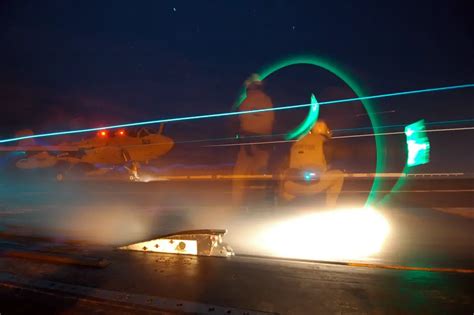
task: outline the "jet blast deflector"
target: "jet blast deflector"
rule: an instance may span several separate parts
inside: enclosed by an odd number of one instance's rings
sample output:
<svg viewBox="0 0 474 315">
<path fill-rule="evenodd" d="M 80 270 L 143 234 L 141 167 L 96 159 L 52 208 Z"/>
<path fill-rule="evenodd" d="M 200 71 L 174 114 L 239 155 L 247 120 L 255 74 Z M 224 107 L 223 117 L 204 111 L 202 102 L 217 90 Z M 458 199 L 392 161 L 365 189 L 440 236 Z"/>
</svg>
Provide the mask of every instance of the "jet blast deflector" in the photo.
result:
<svg viewBox="0 0 474 315">
<path fill-rule="evenodd" d="M 203 230 L 190 230 L 162 236 L 149 240 L 118 247 L 122 250 L 131 250 L 147 252 L 193 255 L 202 256 L 225 257 L 229 257 L 234 255 L 234 252 L 230 246 L 223 242 L 223 237 L 227 231 L 219 229 L 208 229 Z"/>
</svg>

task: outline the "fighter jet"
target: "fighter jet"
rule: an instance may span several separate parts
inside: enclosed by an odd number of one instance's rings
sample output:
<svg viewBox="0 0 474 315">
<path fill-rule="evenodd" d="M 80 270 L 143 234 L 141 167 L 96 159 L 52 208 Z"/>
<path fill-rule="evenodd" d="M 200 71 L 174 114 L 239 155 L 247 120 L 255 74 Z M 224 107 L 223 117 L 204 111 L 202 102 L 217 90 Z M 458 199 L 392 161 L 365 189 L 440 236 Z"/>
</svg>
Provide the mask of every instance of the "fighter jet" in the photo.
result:
<svg viewBox="0 0 474 315">
<path fill-rule="evenodd" d="M 20 141 L 17 146 L 0 146 L 0 152 L 24 152 L 26 157 L 18 159 L 15 164 L 17 168 L 24 169 L 50 168 L 60 165 L 67 165 L 55 175 L 58 181 L 62 181 L 66 173 L 79 164 L 109 166 L 109 168 L 99 167 L 93 173 L 104 173 L 116 166 L 125 166 L 129 173 L 129 179 L 133 181 L 140 180 L 139 171 L 140 163 L 147 163 L 164 155 L 170 151 L 174 145 L 174 141 L 170 138 L 163 135 L 163 124 L 158 131 L 150 128 L 143 128 L 129 131 L 124 129 L 112 130 L 101 130 L 92 138 L 76 142 L 64 143 L 57 145 L 39 145 L 31 139 Z M 23 131 L 22 135 L 33 133 L 30 131 Z"/>
</svg>

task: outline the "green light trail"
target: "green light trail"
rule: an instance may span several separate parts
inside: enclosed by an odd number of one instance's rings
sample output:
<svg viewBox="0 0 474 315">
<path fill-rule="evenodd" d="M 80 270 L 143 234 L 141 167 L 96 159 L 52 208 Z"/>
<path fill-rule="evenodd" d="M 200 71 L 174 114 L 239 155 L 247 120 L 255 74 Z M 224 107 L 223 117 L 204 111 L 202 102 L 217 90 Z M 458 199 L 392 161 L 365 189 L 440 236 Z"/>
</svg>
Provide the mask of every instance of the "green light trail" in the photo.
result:
<svg viewBox="0 0 474 315">
<path fill-rule="evenodd" d="M 429 161 L 429 156 L 430 144 L 425 132 L 425 125 L 423 120 L 421 120 L 416 122 L 405 127 L 405 131 L 407 147 L 407 161 L 406 163 L 408 167 L 411 167 L 428 163 Z"/>
<path fill-rule="evenodd" d="M 373 105 L 370 98 L 363 97 L 365 93 L 361 85 L 345 71 L 335 63 L 326 59 L 311 55 L 298 55 L 283 59 L 259 71 L 259 75 L 262 80 L 274 73 L 286 67 L 297 65 L 311 65 L 325 70 L 334 75 L 341 80 L 356 94 L 358 101 L 361 101 L 369 117 L 372 126 L 375 132 L 379 132 L 378 126 L 380 125 L 378 118 L 375 114 L 373 109 Z M 385 141 L 382 137 L 376 136 L 375 139 L 377 153 L 376 158 L 376 172 L 379 173 L 384 171 L 386 162 L 386 154 L 383 148 L 385 145 Z M 366 205 L 370 205 L 376 198 L 376 192 L 381 184 L 381 180 L 377 178 L 373 181 L 371 192 L 367 200 Z M 246 96 L 246 91 L 243 87 L 240 96 L 233 108 L 238 108 Z M 319 105 L 327 105 L 329 102 L 320 102 Z M 354 101 L 354 98 L 346 100 L 349 102 Z"/>
<path fill-rule="evenodd" d="M 375 99 L 386 97 L 391 97 L 414 94 L 449 90 L 463 88 L 473 88 L 474 84 L 468 84 L 456 86 L 450 86 L 411 91 L 398 92 L 379 95 L 365 96 L 362 87 L 345 71 L 344 71 L 333 62 L 326 59 L 311 55 L 300 55 L 283 59 L 273 64 L 259 72 L 259 75 L 262 80 L 281 69 L 285 68 L 289 66 L 306 64 L 315 66 L 323 69 L 333 74 L 341 80 L 355 93 L 357 97 L 351 99 L 347 99 L 336 101 L 331 101 L 331 105 L 344 102 L 361 101 L 366 111 L 372 125 L 374 131 L 376 148 L 376 173 L 384 172 L 387 160 L 387 153 L 385 149 L 385 139 L 378 135 L 381 133 L 379 128 L 380 122 L 374 110 L 374 106 L 371 101 Z M 366 205 L 370 205 L 376 201 L 377 197 L 377 192 L 381 186 L 382 182 L 381 178 L 377 178 L 373 181 L 371 192 L 367 200 Z M 237 101 L 234 105 L 234 108 L 238 108 L 246 96 L 246 91 L 242 87 L 240 95 Z M 330 102 L 320 102 L 320 105 L 326 105 Z"/>
<path fill-rule="evenodd" d="M 291 139 L 300 138 L 300 137 L 305 135 L 312 129 L 314 125 L 317 121 L 319 114 L 319 105 L 313 93 L 311 96 L 311 106 L 308 114 L 304 121 L 295 129 L 287 134 L 285 137 L 287 140 Z"/>
<path fill-rule="evenodd" d="M 474 127 L 450 128 L 444 129 L 426 130 L 423 119 L 405 127 L 404 133 L 406 137 L 406 155 L 407 153 L 406 163 L 402 173 L 408 174 L 415 166 L 425 164 L 429 162 L 430 147 L 430 143 L 426 133 L 427 132 L 454 131 L 474 129 Z M 400 191 L 403 186 L 407 183 L 407 177 L 397 179 L 397 181 L 392 188 L 389 194 L 386 195 L 381 201 L 382 204 L 386 204 L 390 202 L 393 193 Z"/>
</svg>

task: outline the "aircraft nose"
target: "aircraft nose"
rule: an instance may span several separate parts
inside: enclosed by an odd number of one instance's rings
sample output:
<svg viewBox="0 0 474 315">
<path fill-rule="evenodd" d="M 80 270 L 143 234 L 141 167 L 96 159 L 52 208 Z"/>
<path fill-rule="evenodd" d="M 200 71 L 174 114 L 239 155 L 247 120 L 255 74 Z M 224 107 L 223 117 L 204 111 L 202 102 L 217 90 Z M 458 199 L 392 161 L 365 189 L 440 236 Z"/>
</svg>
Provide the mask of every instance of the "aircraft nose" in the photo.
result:
<svg viewBox="0 0 474 315">
<path fill-rule="evenodd" d="M 163 142 L 164 142 L 167 149 L 166 150 L 166 151 L 170 151 L 174 146 L 175 143 L 174 143 L 173 139 L 172 139 L 168 137 L 164 136 Z"/>
</svg>

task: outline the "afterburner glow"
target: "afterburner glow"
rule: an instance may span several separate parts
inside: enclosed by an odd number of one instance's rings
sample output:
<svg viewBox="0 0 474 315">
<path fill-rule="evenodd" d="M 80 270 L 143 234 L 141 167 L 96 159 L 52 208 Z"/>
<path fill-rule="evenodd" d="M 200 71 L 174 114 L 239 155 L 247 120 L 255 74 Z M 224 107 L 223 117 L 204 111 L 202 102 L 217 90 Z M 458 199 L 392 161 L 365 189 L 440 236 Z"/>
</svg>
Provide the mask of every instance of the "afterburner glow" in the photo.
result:
<svg viewBox="0 0 474 315">
<path fill-rule="evenodd" d="M 360 209 L 344 209 L 308 214 L 278 222 L 262 230 L 257 239 L 260 244 L 267 252 L 273 256 L 298 259 L 321 260 L 350 260 L 367 258 L 379 252 L 389 232 L 389 225 L 386 219 L 378 212 L 370 208 L 362 208 Z"/>
</svg>

